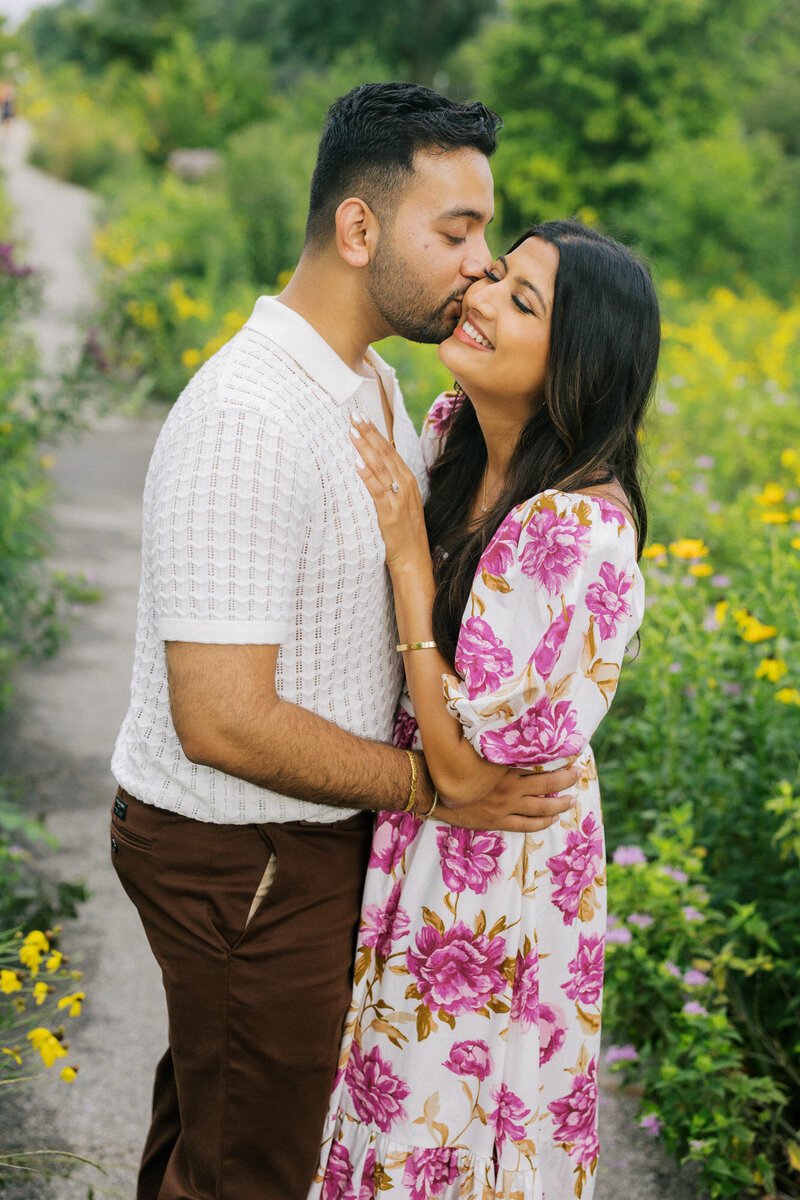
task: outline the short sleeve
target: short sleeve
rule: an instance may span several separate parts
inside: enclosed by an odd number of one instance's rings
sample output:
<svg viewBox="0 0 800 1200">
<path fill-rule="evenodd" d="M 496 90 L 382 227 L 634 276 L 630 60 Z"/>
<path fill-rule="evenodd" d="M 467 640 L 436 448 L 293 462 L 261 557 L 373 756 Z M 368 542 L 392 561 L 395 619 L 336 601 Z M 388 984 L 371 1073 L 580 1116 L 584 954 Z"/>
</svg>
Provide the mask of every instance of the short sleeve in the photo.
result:
<svg viewBox="0 0 800 1200">
<path fill-rule="evenodd" d="M 286 638 L 293 616 L 310 500 L 311 464 L 298 436 L 281 428 L 271 417 L 255 408 L 230 405 L 213 407 L 173 430 L 166 428 L 152 462 L 145 491 L 144 567 L 151 574 L 155 598 L 157 633 L 161 639 L 227 644 L 278 644 Z"/>
<path fill-rule="evenodd" d="M 426 469 L 430 470 L 441 450 L 453 419 L 461 402 L 461 397 L 455 392 L 447 392 L 439 395 L 430 407 L 423 420 L 420 438 L 420 444 Z"/>
<path fill-rule="evenodd" d="M 511 511 L 482 555 L 460 631 L 455 665 L 460 677 L 444 676 L 445 698 L 477 752 L 492 762 L 539 770 L 569 762 L 582 753 L 613 699 L 626 646 L 639 627 L 644 609 L 644 583 L 636 561 L 636 534 L 619 509 L 607 501 L 549 490 Z"/>
</svg>

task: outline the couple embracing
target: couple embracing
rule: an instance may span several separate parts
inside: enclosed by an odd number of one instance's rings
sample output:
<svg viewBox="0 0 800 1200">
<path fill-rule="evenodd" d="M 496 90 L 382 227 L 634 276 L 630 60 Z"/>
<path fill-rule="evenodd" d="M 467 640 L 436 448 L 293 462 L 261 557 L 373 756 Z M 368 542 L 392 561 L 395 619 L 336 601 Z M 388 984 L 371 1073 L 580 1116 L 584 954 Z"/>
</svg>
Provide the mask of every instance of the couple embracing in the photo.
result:
<svg viewBox="0 0 800 1200">
<path fill-rule="evenodd" d="M 304 255 L 282 295 L 259 299 L 246 326 L 195 375 L 171 411 L 154 451 L 144 497 L 143 567 L 131 703 L 113 757 L 112 859 L 163 971 L 170 1044 L 157 1069 L 152 1122 L 141 1165 L 137 1200 L 365 1200 L 380 1196 L 428 1200 L 569 1200 L 592 1195 L 597 1159 L 597 1079 L 605 922 L 604 847 L 597 774 L 588 740 L 611 704 L 625 648 L 643 617 L 643 585 L 637 562 L 647 532 L 636 439 L 654 378 L 660 328 L 651 278 L 627 249 L 570 220 L 537 225 L 493 262 L 484 235 L 494 209 L 490 165 L 500 119 L 479 103 L 460 105 L 415 84 L 366 84 L 331 106 L 313 175 Z M 456 388 L 434 401 L 417 438 L 393 372 L 369 345 L 391 334 L 436 344 Z"/>
</svg>

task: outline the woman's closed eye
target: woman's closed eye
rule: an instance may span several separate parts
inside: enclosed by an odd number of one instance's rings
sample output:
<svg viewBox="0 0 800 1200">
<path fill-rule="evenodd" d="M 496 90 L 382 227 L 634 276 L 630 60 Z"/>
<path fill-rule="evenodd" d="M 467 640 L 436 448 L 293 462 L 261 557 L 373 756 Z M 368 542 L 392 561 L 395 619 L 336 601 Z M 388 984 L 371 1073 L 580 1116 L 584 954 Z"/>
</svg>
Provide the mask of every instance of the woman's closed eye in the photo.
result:
<svg viewBox="0 0 800 1200">
<path fill-rule="evenodd" d="M 516 294 L 512 293 L 511 297 L 512 301 L 519 311 L 529 315 L 536 315 L 534 309 L 529 306 Z M 495 266 L 489 269 L 484 268 L 483 275 L 489 280 L 494 283 L 501 282 L 505 276 L 500 276 L 497 272 L 497 267 Z"/>
</svg>

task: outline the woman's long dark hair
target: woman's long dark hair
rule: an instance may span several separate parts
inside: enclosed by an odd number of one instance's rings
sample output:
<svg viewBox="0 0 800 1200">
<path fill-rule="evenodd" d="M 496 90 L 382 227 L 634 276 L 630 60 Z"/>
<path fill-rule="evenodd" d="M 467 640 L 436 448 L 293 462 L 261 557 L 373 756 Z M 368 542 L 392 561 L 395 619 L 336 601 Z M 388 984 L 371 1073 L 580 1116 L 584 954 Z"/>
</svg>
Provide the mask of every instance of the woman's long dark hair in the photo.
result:
<svg viewBox="0 0 800 1200">
<path fill-rule="evenodd" d="M 646 540 L 647 512 L 639 474 L 639 429 L 653 387 L 660 343 L 658 299 L 648 270 L 627 248 L 574 221 L 552 221 L 532 227 L 511 247 L 512 251 L 530 237 L 539 237 L 557 247 L 559 254 L 552 309 L 550 346 L 543 403 L 522 429 L 498 500 L 477 526 L 469 526 L 469 514 L 486 467 L 486 447 L 474 409 L 465 395 L 453 412 L 443 450 L 432 469 L 430 494 L 425 511 L 430 544 L 447 552 L 439 561 L 433 616 L 433 633 L 443 653 L 453 662 L 460 624 L 482 552 L 510 509 L 548 488 L 572 492 L 616 480 L 625 491 L 637 525 L 639 555 Z"/>
</svg>

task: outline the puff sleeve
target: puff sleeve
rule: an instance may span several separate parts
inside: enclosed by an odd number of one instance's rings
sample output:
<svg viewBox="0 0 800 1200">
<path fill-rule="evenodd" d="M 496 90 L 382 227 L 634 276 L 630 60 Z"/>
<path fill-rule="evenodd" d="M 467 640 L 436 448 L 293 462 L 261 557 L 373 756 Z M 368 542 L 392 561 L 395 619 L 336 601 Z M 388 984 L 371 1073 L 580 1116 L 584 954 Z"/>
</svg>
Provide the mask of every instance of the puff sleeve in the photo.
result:
<svg viewBox="0 0 800 1200">
<path fill-rule="evenodd" d="M 639 627 L 644 611 L 644 583 L 636 561 L 636 534 L 619 509 L 604 499 L 548 490 L 511 511 L 482 555 L 460 631 L 455 662 L 459 677 L 444 676 L 445 699 L 476 751 L 491 762 L 535 770 L 563 765 L 582 753 L 613 699 L 626 646 Z"/>
</svg>

